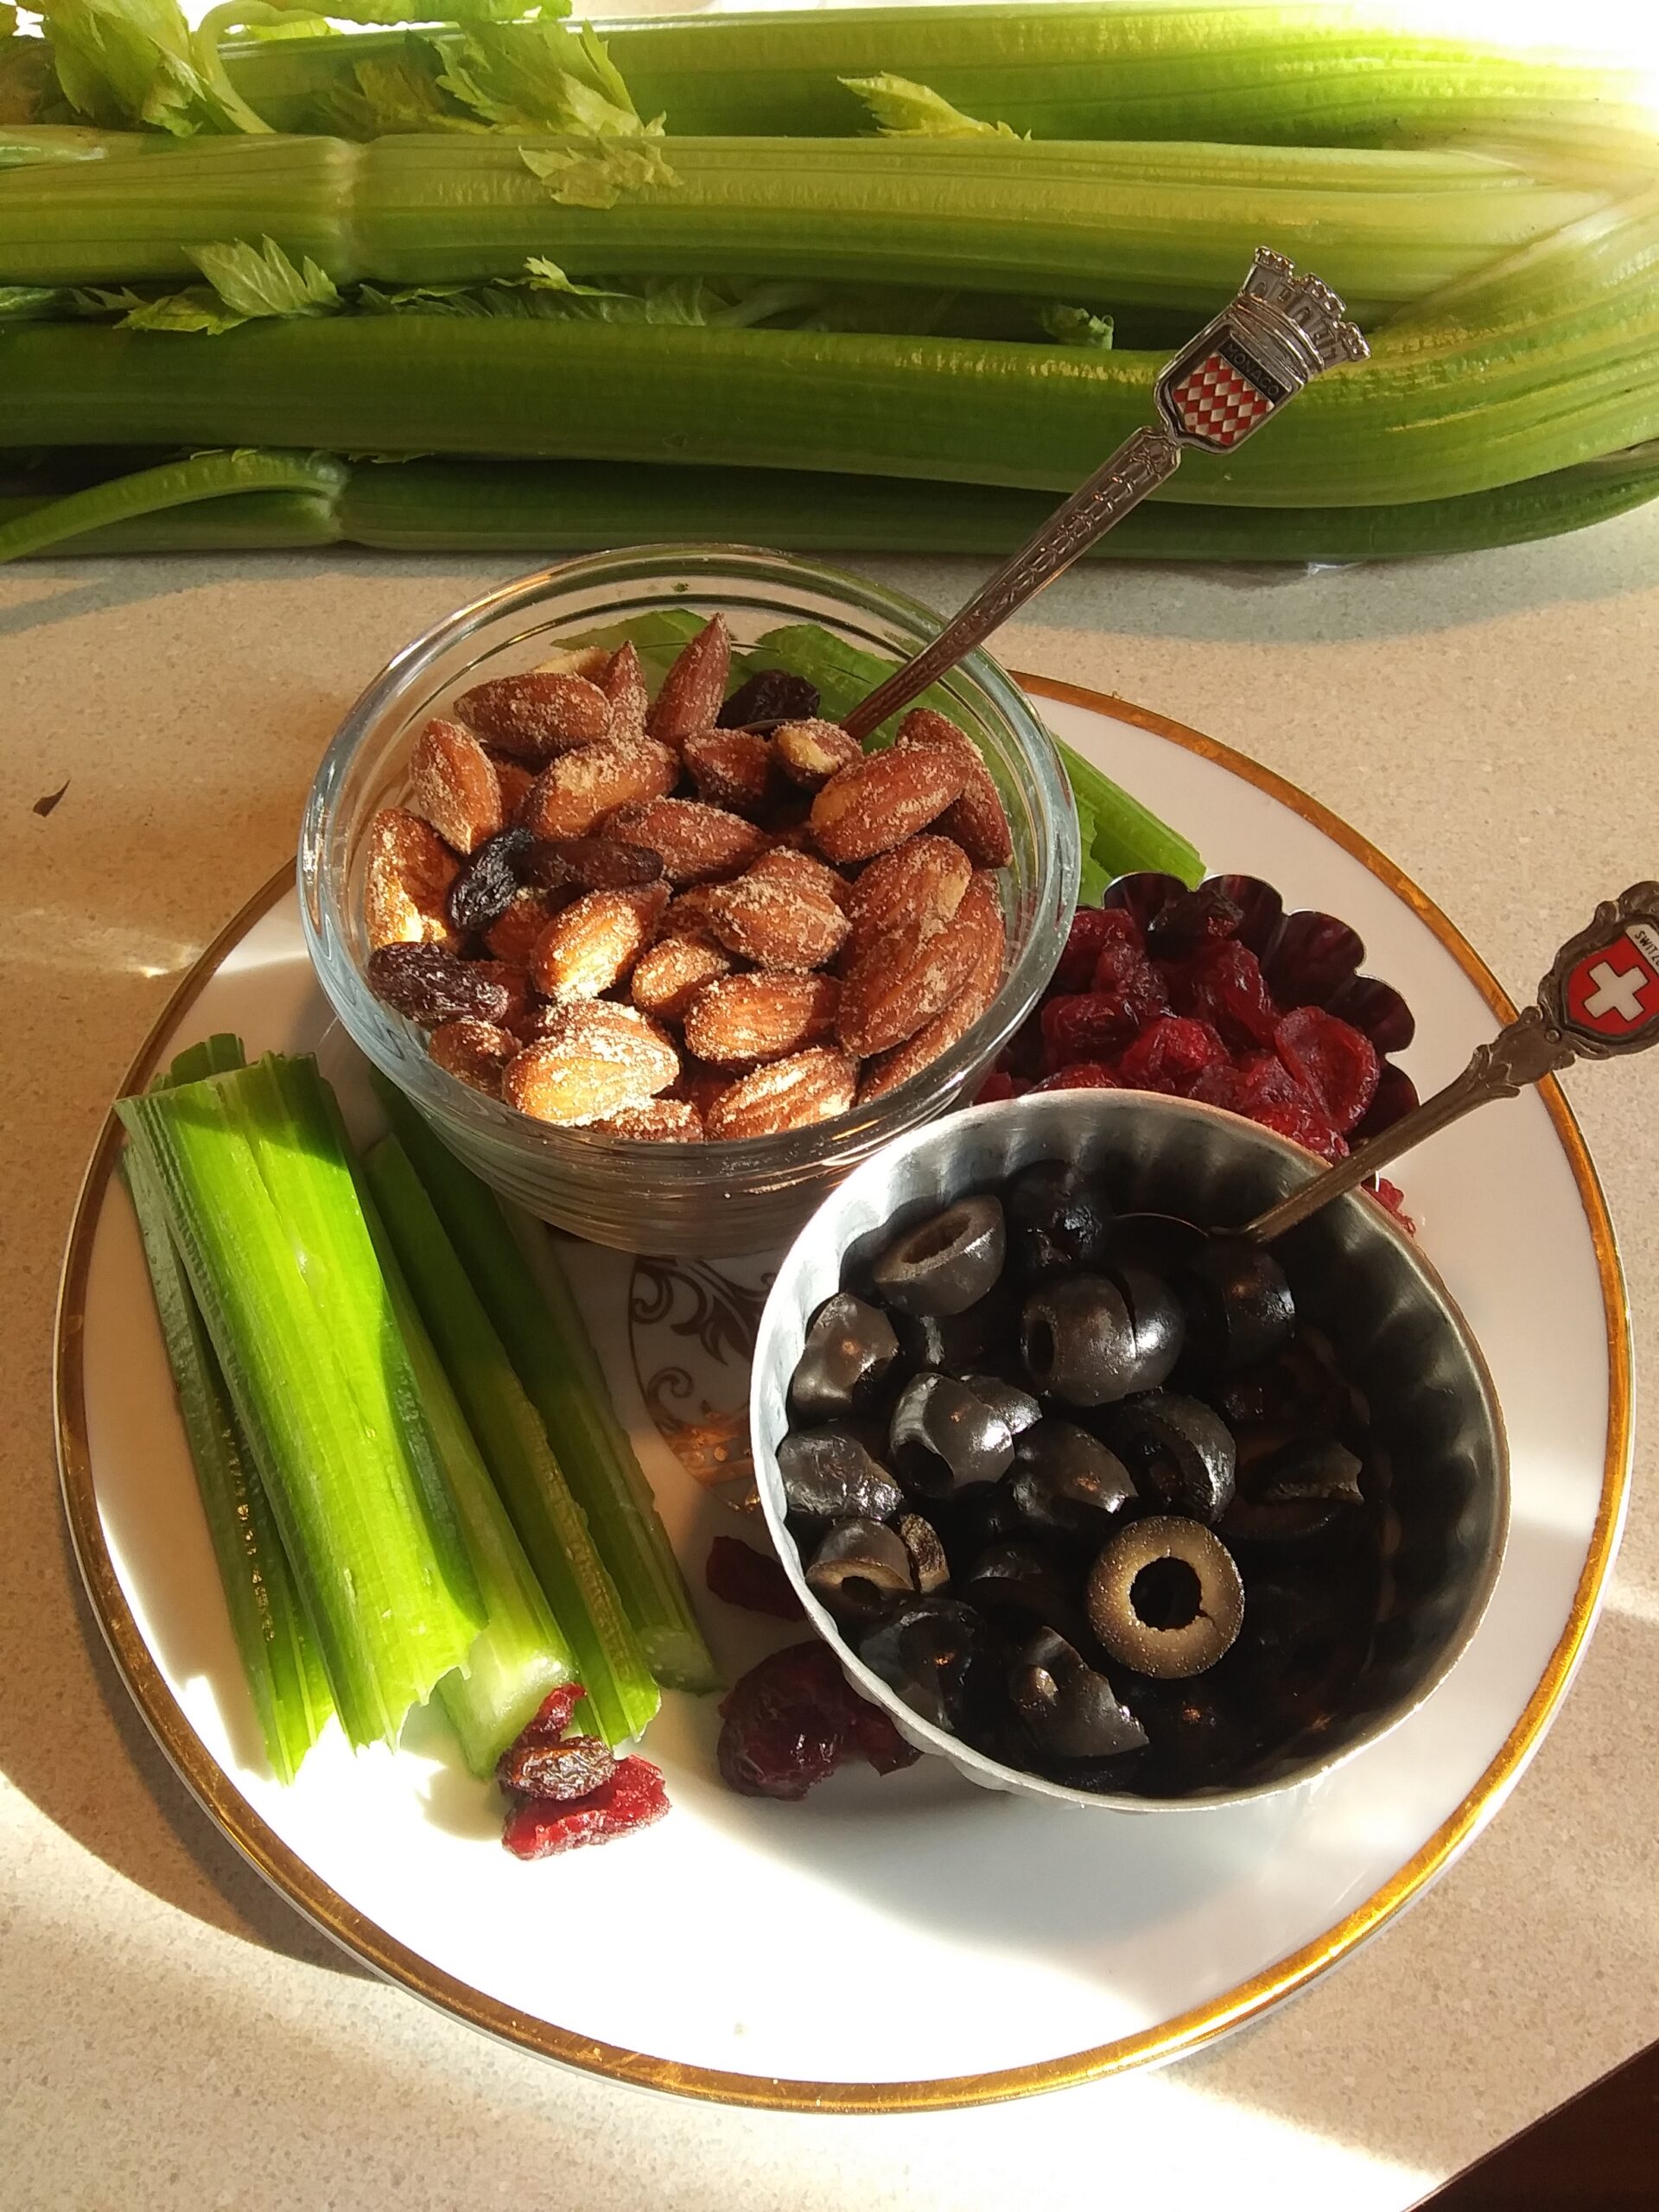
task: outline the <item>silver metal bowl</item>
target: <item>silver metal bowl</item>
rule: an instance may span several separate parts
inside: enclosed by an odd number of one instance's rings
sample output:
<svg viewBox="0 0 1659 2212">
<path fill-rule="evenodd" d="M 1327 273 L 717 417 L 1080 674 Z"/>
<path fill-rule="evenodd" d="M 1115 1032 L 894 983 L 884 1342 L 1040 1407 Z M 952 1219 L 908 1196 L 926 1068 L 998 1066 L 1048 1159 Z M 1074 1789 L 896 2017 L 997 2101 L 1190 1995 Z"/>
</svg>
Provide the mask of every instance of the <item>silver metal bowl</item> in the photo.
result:
<svg viewBox="0 0 1659 2212">
<path fill-rule="evenodd" d="M 1318 1172 L 1319 1163 L 1298 1146 L 1219 1109 L 1137 1091 L 1076 1091 L 1033 1096 L 975 1109 L 899 1137 L 861 1166 L 821 1204 L 785 1255 L 761 1319 L 754 1358 L 751 1411 L 753 1457 L 762 1506 L 775 1545 L 810 1622 L 836 1651 L 855 1688 L 887 1712 L 909 1743 L 946 1757 L 973 1783 L 1088 1807 L 1133 1810 L 1232 1804 L 1318 1777 L 1387 1732 L 1426 1700 L 1467 1645 L 1488 1602 L 1500 1565 L 1510 1515 L 1507 1446 L 1492 1381 L 1466 1321 L 1413 1239 L 1373 1200 L 1359 1192 L 1332 1203 L 1278 1247 L 1296 1289 L 1300 1316 L 1326 1333 L 1344 1376 L 1367 1396 L 1377 1442 L 1389 1457 L 1400 1540 L 1389 1561 L 1391 1588 L 1368 1662 L 1339 1712 L 1313 1737 L 1292 1740 L 1235 1784 L 1175 1798 L 1084 1793 L 998 1764 L 924 1720 L 857 1658 L 806 1584 L 791 1535 L 775 1452 L 786 1429 L 785 1393 L 811 1316 L 842 1279 L 903 1225 L 1039 1160 L 1068 1160 L 1097 1179 L 1118 1210 L 1172 1213 L 1211 1227 L 1238 1225 Z"/>
</svg>

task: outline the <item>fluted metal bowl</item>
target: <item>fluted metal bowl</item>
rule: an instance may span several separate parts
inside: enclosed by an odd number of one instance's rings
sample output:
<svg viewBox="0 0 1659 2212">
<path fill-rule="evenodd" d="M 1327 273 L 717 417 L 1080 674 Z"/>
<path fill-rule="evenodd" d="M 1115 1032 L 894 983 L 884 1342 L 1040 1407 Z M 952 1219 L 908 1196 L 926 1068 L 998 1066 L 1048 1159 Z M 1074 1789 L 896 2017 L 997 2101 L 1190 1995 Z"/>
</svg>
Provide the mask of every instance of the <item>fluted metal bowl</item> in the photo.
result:
<svg viewBox="0 0 1659 2212">
<path fill-rule="evenodd" d="M 1327 1206 L 1278 1245 L 1304 1319 L 1327 1335 L 1342 1375 L 1368 1399 L 1375 1438 L 1392 1465 L 1390 1497 L 1401 1532 L 1370 1657 L 1336 1714 L 1317 1732 L 1266 1754 L 1233 1784 L 1174 1797 L 1083 1792 L 999 1764 L 922 1719 L 858 1658 L 806 1583 L 786 1519 L 776 1450 L 787 1428 L 786 1393 L 811 1315 L 855 1268 L 901 1227 L 1038 1161 L 1066 1160 L 1097 1179 L 1116 1209 L 1171 1213 L 1212 1228 L 1240 1225 L 1320 1169 L 1303 1148 L 1232 1114 L 1192 1102 L 1124 1090 L 1039 1094 L 973 1109 L 897 1139 L 861 1166 L 821 1204 L 785 1255 L 762 1316 L 754 1357 L 751 1408 L 753 1459 L 766 1524 L 810 1623 L 832 1646 L 856 1690 L 887 1711 L 908 1742 L 950 1759 L 973 1783 L 1099 1809 L 1213 1808 L 1316 1779 L 1388 1732 L 1430 1696 L 1472 1637 L 1497 1580 L 1510 1516 L 1507 1446 L 1493 1384 L 1476 1341 L 1448 1291 L 1413 1239 L 1375 1200 L 1357 1192 Z"/>
</svg>

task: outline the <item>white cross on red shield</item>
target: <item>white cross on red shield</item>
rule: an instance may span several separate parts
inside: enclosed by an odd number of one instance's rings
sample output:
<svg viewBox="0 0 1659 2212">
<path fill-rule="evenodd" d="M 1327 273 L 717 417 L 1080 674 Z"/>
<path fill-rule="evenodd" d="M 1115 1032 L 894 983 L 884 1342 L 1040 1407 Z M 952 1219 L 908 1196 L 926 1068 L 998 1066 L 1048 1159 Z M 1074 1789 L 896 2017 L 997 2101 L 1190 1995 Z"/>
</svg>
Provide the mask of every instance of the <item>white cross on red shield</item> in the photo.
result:
<svg viewBox="0 0 1659 2212">
<path fill-rule="evenodd" d="M 1566 1015 L 1580 1029 L 1612 1039 L 1626 1040 L 1659 1017 L 1659 938 L 1651 928 L 1637 925 L 1604 946 L 1580 956 L 1567 976 L 1563 999 Z"/>
</svg>

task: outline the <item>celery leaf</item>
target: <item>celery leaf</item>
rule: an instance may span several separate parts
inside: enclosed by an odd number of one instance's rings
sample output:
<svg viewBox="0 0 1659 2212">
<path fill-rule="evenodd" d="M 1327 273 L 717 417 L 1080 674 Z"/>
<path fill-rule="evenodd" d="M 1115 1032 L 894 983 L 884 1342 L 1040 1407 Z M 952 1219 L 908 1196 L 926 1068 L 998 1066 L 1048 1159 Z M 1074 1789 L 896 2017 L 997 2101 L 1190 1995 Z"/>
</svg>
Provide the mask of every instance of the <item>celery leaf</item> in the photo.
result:
<svg viewBox="0 0 1659 2212">
<path fill-rule="evenodd" d="M 840 81 L 856 95 L 869 110 L 880 136 L 910 136 L 1018 138 L 1020 135 L 1003 122 L 986 122 L 964 114 L 929 87 L 894 74 L 884 73 L 865 78 L 842 78 Z"/>
<path fill-rule="evenodd" d="M 297 268 L 271 238 L 266 237 L 259 249 L 242 241 L 216 243 L 185 248 L 186 252 L 204 274 L 223 305 L 239 319 L 308 316 L 334 312 L 344 304 L 330 276 L 308 256 Z"/>
<path fill-rule="evenodd" d="M 62 93 L 72 107 L 105 127 L 153 126 L 179 137 L 240 127 L 228 116 L 221 97 L 194 65 L 189 29 L 175 0 L 38 0 Z"/>
<path fill-rule="evenodd" d="M 148 301 L 137 301 L 122 317 L 118 327 L 157 332 L 209 335 L 217 335 L 242 326 L 251 318 L 227 307 L 212 285 L 201 285 Z"/>
<path fill-rule="evenodd" d="M 58 288 L 24 284 L 0 285 L 0 327 L 14 322 L 53 319 L 61 313 L 64 296 Z"/>
<path fill-rule="evenodd" d="M 626 194 L 653 188 L 675 187 L 679 180 L 653 138 L 599 138 L 548 150 L 520 147 L 520 157 L 527 168 L 547 186 L 551 197 L 562 204 L 594 209 L 612 207 Z"/>
<path fill-rule="evenodd" d="M 1114 344 L 1114 323 L 1112 316 L 1097 315 L 1082 307 L 1058 302 L 1047 302 L 1041 307 L 1039 319 L 1043 332 L 1058 345 L 1109 351 Z"/>
<path fill-rule="evenodd" d="M 0 9 L 0 125 L 29 124 L 41 119 L 53 106 L 55 94 L 50 48 L 41 38 L 15 34 L 16 10 Z"/>
<path fill-rule="evenodd" d="M 326 91 L 320 101 L 325 118 L 353 137 L 364 139 L 387 135 L 441 131 L 481 132 L 489 126 L 473 117 L 457 113 L 445 99 L 435 68 L 408 49 L 397 54 L 365 57 L 354 64 L 350 80 Z"/>
<path fill-rule="evenodd" d="M 661 136 L 664 118 L 644 123 L 601 41 L 588 30 L 578 35 L 552 23 L 516 23 L 507 27 L 479 23 L 461 42 L 446 39 L 436 49 L 444 66 L 437 81 L 443 90 L 486 123 L 503 129 L 550 130 L 599 138 Z"/>
</svg>

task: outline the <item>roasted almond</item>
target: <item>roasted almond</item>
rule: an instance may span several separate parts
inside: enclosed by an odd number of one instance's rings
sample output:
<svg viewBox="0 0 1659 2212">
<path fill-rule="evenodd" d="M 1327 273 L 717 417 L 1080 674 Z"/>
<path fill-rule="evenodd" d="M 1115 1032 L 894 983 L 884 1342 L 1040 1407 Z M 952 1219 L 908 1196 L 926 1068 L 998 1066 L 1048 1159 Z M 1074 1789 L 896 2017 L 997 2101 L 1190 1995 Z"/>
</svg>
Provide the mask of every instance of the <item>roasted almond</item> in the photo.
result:
<svg viewBox="0 0 1659 2212">
<path fill-rule="evenodd" d="M 632 972 L 629 991 L 634 1004 L 652 1017 L 671 1022 L 681 1021 L 692 1001 L 707 985 L 731 973 L 733 957 L 709 936 L 689 928 L 684 933 L 664 937 L 641 956 Z"/>
<path fill-rule="evenodd" d="M 613 1116 L 644 1104 L 673 1081 L 678 1069 L 678 1055 L 662 1032 L 636 1010 L 601 999 L 552 1009 L 543 1022 L 540 1037 L 510 1060 L 503 1074 L 503 1095 L 507 1103 L 536 1119 L 576 1127 Z"/>
<path fill-rule="evenodd" d="M 855 939 L 878 935 L 909 918 L 931 918 L 940 927 L 953 918 L 974 872 L 968 855 L 951 838 L 925 832 L 871 862 L 854 882 L 849 912 Z"/>
<path fill-rule="evenodd" d="M 765 808 L 771 785 L 772 768 L 771 746 L 766 737 L 752 730 L 716 728 L 693 734 L 683 741 L 683 756 L 700 799 L 752 817 Z"/>
<path fill-rule="evenodd" d="M 783 772 L 798 785 L 815 791 L 838 772 L 863 759 L 861 742 L 837 724 L 817 718 L 780 725 L 772 740 L 775 758 Z"/>
<path fill-rule="evenodd" d="M 826 1122 L 847 1111 L 855 1101 L 856 1065 L 845 1052 L 820 1045 L 758 1067 L 727 1089 L 704 1118 L 709 1139 L 728 1141 L 760 1138 Z"/>
<path fill-rule="evenodd" d="M 585 837 L 617 809 L 666 795 L 677 779 L 680 763 L 668 748 L 645 739 L 623 736 L 588 745 L 557 758 L 540 776 L 525 808 L 525 823 L 538 840 Z"/>
<path fill-rule="evenodd" d="M 893 849 L 925 828 L 960 796 L 967 779 L 967 765 L 959 754 L 943 747 L 918 746 L 869 755 L 836 774 L 818 791 L 809 819 L 815 841 L 828 860 L 842 864 L 868 859 Z"/>
<path fill-rule="evenodd" d="M 772 868 L 755 868 L 734 881 L 709 887 L 701 896 L 709 926 L 722 945 L 764 969 L 806 970 L 820 967 L 835 956 L 846 938 L 849 925 L 837 905 L 815 889 Z"/>
<path fill-rule="evenodd" d="M 896 746 L 934 745 L 955 752 L 965 765 L 966 779 L 962 793 L 938 819 L 938 828 L 961 845 L 976 867 L 996 868 L 1008 864 L 1013 855 L 1013 838 L 1002 798 L 977 747 L 956 724 L 931 709 L 913 709 L 899 726 Z"/>
<path fill-rule="evenodd" d="M 495 766 L 478 740 L 455 722 L 435 718 L 427 723 L 417 736 L 410 758 L 409 809 L 429 823 L 454 850 L 468 855 L 505 827 L 503 799 Z"/>
<path fill-rule="evenodd" d="M 523 761 L 497 748 L 486 747 L 495 770 L 500 794 L 504 821 L 510 826 L 516 823 L 536 779 L 534 771 Z"/>
<path fill-rule="evenodd" d="M 990 879 L 980 875 L 971 883 L 958 910 L 957 922 L 973 927 L 979 944 L 975 961 L 963 985 L 940 1013 L 902 1044 L 868 1061 L 861 1071 L 859 1101 L 886 1094 L 922 1071 L 962 1038 L 990 1007 L 1001 985 L 1006 958 L 1006 931 L 1001 908 Z"/>
<path fill-rule="evenodd" d="M 505 911 L 486 931 L 483 941 L 492 957 L 528 968 L 537 944 L 560 902 L 537 890 L 521 890 Z"/>
<path fill-rule="evenodd" d="M 537 989 L 555 1001 L 596 998 L 624 980 L 650 942 L 669 900 L 667 887 L 660 883 L 632 889 L 596 891 L 584 894 L 553 917 L 538 940 L 531 961 L 531 974 Z"/>
<path fill-rule="evenodd" d="M 729 675 L 731 638 L 723 617 L 716 613 L 685 646 L 671 666 L 646 720 L 648 734 L 677 751 L 688 736 L 712 727 L 717 720 Z"/>
<path fill-rule="evenodd" d="M 628 639 L 606 661 L 602 673 L 595 677 L 611 704 L 611 731 L 615 734 L 644 735 L 651 701 L 645 678 L 636 645 Z"/>
<path fill-rule="evenodd" d="M 579 645 L 556 650 L 534 665 L 533 674 L 556 673 L 574 675 L 597 683 L 611 663 L 612 654 L 603 645 Z"/>
<path fill-rule="evenodd" d="M 458 861 L 429 823 L 404 809 L 387 809 L 373 817 L 365 833 L 365 920 L 371 949 L 398 943 L 431 944 L 448 947 L 455 941 L 447 912 L 448 892 L 459 872 Z"/>
<path fill-rule="evenodd" d="M 850 912 L 854 887 L 845 877 L 814 855 L 788 844 L 776 844 L 757 860 L 747 873 L 757 880 L 785 882 L 809 894 L 830 901 L 845 912 Z"/>
<path fill-rule="evenodd" d="M 931 919 L 909 919 L 863 943 L 845 974 L 836 1027 L 843 1046 L 861 1056 L 878 1054 L 901 1044 L 944 1010 L 973 973 L 982 953 L 982 929 L 976 913 L 961 914 L 942 927 Z"/>
<path fill-rule="evenodd" d="M 716 1067 L 699 1060 L 689 1053 L 683 1054 L 680 1072 L 671 1090 L 672 1096 L 695 1106 L 707 1130 L 709 1116 L 736 1080 L 732 1069 Z"/>
<path fill-rule="evenodd" d="M 656 1096 L 645 1103 L 588 1125 L 595 1133 L 639 1141 L 695 1143 L 704 1141 L 702 1117 L 696 1105 L 687 1100 Z"/>
<path fill-rule="evenodd" d="M 706 1061 L 738 1067 L 777 1059 L 832 1035 L 840 987 L 833 978 L 817 975 L 776 971 L 733 976 L 709 983 L 695 998 L 683 1019 L 687 1049 Z"/>
<path fill-rule="evenodd" d="M 469 690 L 454 702 L 454 715 L 485 740 L 513 755 L 538 763 L 571 747 L 591 744 L 609 734 L 612 708 L 603 691 L 584 676 L 556 670 L 528 672 L 492 679 Z"/>
<path fill-rule="evenodd" d="M 432 1031 L 427 1043 L 434 1064 L 473 1088 L 492 1096 L 500 1095 L 502 1072 L 507 1061 L 520 1050 L 520 1040 L 506 1028 L 486 1020 L 466 1018 L 448 1022 Z"/>
<path fill-rule="evenodd" d="M 687 886 L 727 878 L 738 874 L 766 849 L 763 833 L 739 816 L 698 800 L 658 798 L 620 810 L 607 822 L 606 834 L 656 853 L 671 883 Z"/>
</svg>

